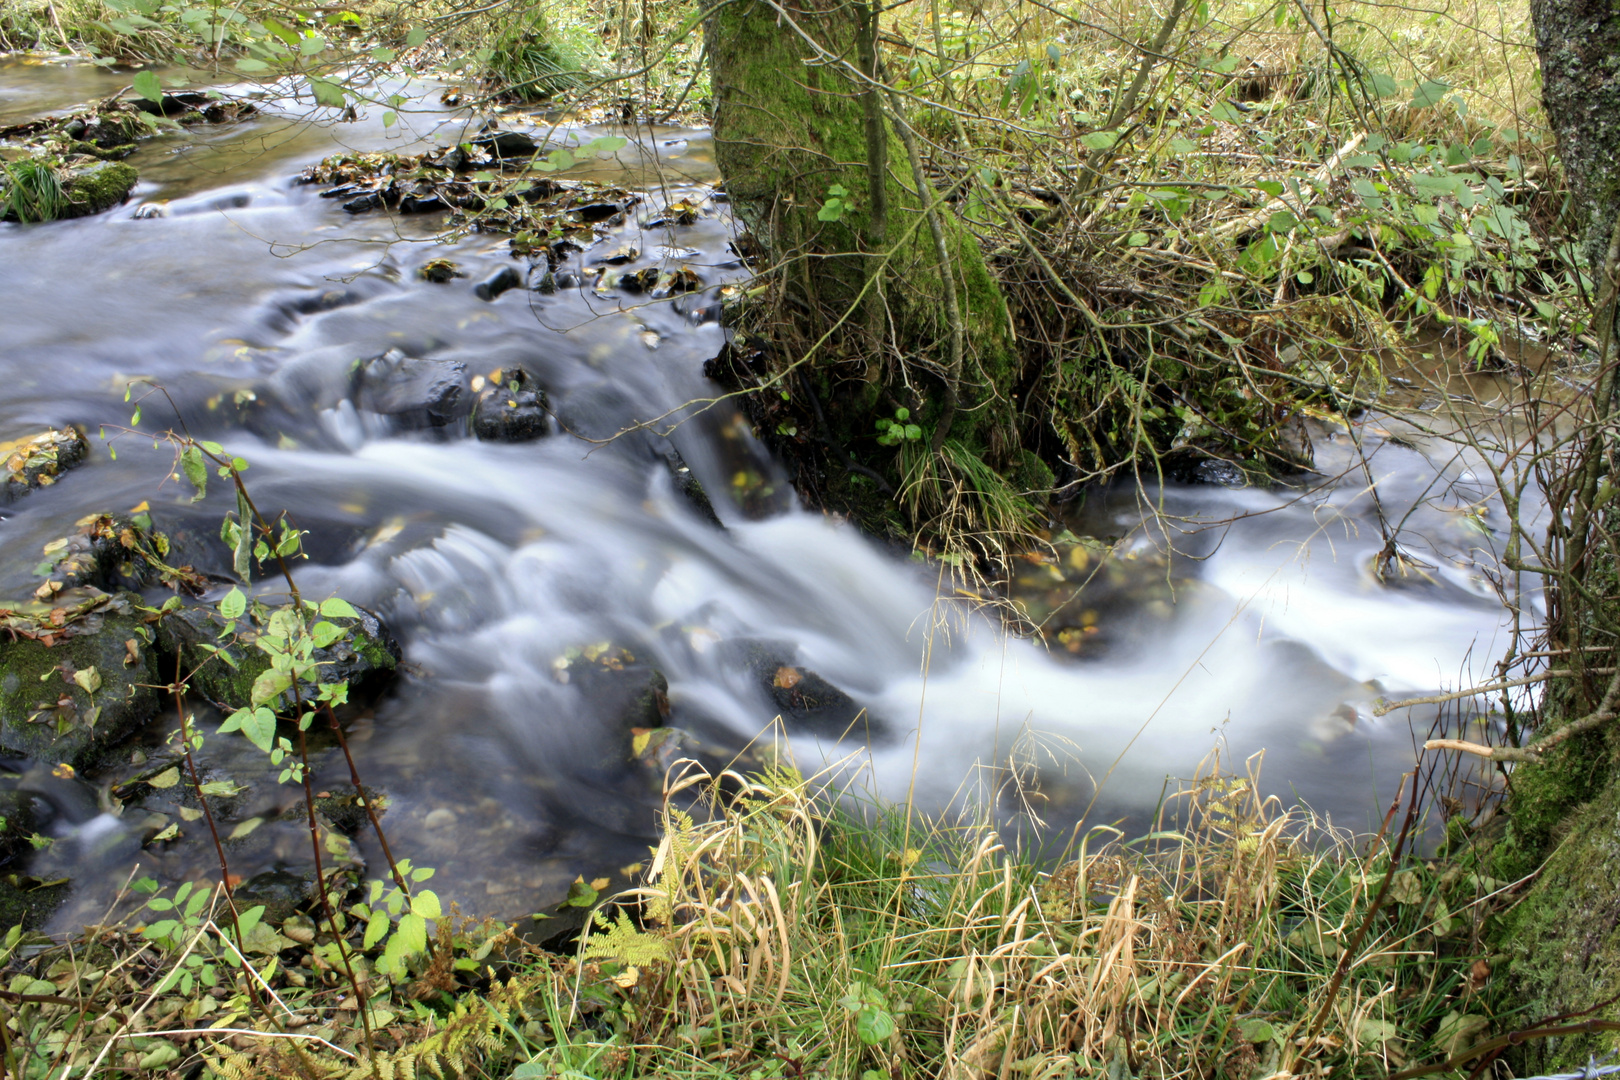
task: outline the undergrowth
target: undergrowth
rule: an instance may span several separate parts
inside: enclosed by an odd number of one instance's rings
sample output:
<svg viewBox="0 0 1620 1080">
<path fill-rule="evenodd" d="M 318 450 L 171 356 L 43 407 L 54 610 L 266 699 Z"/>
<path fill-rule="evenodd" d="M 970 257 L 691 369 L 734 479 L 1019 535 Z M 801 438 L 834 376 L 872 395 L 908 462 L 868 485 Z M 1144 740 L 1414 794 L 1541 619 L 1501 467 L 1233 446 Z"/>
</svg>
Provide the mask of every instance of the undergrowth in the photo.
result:
<svg viewBox="0 0 1620 1080">
<path fill-rule="evenodd" d="M 1481 928 L 1503 902 L 1503 887 L 1458 864 L 1393 856 L 1390 837 L 1356 842 L 1256 794 L 1256 777 L 1208 772 L 1182 791 L 1173 827 L 1124 844 L 1109 829 L 1094 830 L 1056 863 L 1007 846 L 992 829 L 929 824 L 901 810 L 834 804 L 794 773 L 675 780 L 641 888 L 600 901 L 593 885 L 578 881 L 570 902 L 594 909 L 590 928 L 568 955 L 545 953 L 500 927 L 436 912 L 433 950 L 388 969 L 351 906 L 340 916 L 371 1017 L 370 1050 L 325 923 L 297 913 L 279 925 L 244 921 L 245 948 L 215 918 L 220 895 L 204 886 L 151 904 L 164 917 L 138 933 L 126 923 L 89 928 L 80 940 L 43 949 L 12 932 L 7 1033 L 15 1076 L 130 1075 L 153 1069 L 200 1076 L 765 1077 L 1378 1076 L 1454 1056 L 1517 1021 L 1498 1002 Z M 256 1016 L 245 993 L 250 978 L 271 1006 Z"/>
</svg>

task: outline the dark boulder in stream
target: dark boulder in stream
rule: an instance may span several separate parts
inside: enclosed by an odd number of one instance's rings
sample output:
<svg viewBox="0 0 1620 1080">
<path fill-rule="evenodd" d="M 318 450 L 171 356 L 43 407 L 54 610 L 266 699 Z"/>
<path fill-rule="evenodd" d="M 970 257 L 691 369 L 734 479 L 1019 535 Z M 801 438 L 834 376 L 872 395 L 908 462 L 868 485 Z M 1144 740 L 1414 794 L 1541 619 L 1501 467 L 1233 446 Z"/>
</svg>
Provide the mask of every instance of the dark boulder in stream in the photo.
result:
<svg viewBox="0 0 1620 1080">
<path fill-rule="evenodd" d="M 524 368 L 510 368 L 497 371 L 485 385 L 479 386 L 472 420 L 473 432 L 479 440 L 502 442 L 527 442 L 550 435 L 550 405 L 545 393 Z"/>
<path fill-rule="evenodd" d="M 408 356 L 396 348 L 382 354 L 360 361 L 354 372 L 354 395 L 358 409 L 391 417 L 401 428 L 412 430 L 443 427 L 456 421 L 466 414 L 467 367 L 462 362 Z"/>
<path fill-rule="evenodd" d="M 791 643 L 750 639 L 739 639 L 719 644 L 717 653 L 726 663 L 741 668 L 747 681 L 762 691 L 792 732 L 801 731 L 824 736 L 866 738 L 882 727 L 850 696 L 820 675 L 798 663 L 796 646 Z"/>
<path fill-rule="evenodd" d="M 0 607 L 0 628 L 10 640 L 0 640 L 0 752 L 82 768 L 100 761 L 113 746 L 151 719 L 161 704 L 156 687 L 161 681 L 156 652 L 148 642 L 149 632 L 138 611 L 140 598 L 129 593 L 110 594 L 89 588 L 60 592 L 49 599 Z"/>
</svg>

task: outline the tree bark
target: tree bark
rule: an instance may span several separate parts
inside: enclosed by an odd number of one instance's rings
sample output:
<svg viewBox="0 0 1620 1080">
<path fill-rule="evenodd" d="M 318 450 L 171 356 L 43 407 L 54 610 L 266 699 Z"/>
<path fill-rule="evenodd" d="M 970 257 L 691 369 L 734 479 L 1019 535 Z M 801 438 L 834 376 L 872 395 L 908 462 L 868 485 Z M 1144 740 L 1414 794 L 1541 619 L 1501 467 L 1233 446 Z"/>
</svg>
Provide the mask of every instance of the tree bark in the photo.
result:
<svg viewBox="0 0 1620 1080">
<path fill-rule="evenodd" d="M 1566 171 L 1584 254 L 1593 270 L 1601 269 L 1620 206 L 1620 0 L 1530 0 L 1543 83 L 1542 99 Z"/>
<path fill-rule="evenodd" d="M 792 343 L 777 364 L 812 360 L 778 385 L 787 395 L 798 393 L 797 376 L 807 377 L 815 407 L 810 423 L 843 461 L 850 477 L 881 472 L 902 492 L 914 486 L 916 466 L 945 449 L 970 452 L 1000 470 L 1018 459 L 1012 388 L 1019 372 L 1007 306 L 974 237 L 962 224 L 954 203 L 915 170 L 917 141 L 896 109 L 904 104 L 884 86 L 877 45 L 877 5 L 863 0 L 738 0 L 718 8 L 706 27 L 713 85 L 715 154 L 734 211 L 760 244 L 779 284 L 776 326 L 768 332 Z M 896 408 L 905 408 L 923 433 L 899 446 L 875 443 L 877 421 L 892 419 Z"/>
</svg>

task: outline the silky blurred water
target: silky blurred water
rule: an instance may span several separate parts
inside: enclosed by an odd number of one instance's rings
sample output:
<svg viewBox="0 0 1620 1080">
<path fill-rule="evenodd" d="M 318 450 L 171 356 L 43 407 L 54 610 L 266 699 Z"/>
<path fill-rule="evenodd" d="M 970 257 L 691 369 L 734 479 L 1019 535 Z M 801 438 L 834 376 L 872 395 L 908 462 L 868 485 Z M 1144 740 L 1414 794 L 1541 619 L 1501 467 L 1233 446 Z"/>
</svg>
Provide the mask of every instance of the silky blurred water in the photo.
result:
<svg viewBox="0 0 1620 1080">
<path fill-rule="evenodd" d="M 1230 761 L 1264 749 L 1266 786 L 1360 829 L 1384 808 L 1429 716 L 1372 718 L 1374 700 L 1456 686 L 1484 674 L 1505 643 L 1502 607 L 1491 592 L 1492 518 L 1462 513 L 1486 494 L 1464 464 L 1363 421 L 1360 452 L 1342 427 L 1317 431 L 1320 475 L 1279 491 L 1194 486 L 1157 491 L 1154 515 L 1132 493 L 1091 493 L 1070 526 L 1121 540 L 1122 572 L 1145 587 L 1120 590 L 1097 614 L 1110 647 L 1077 660 L 1006 633 L 998 620 L 942 586 L 938 568 L 897 558 L 848 527 L 796 506 L 784 475 L 729 406 L 690 407 L 716 394 L 701 368 L 723 343 L 710 295 L 673 302 L 571 289 L 548 295 L 517 288 L 483 301 L 474 286 L 513 261 L 499 235 L 437 241 L 438 219 L 349 214 L 293 179 L 300 168 L 341 147 L 410 149 L 461 139 L 467 121 L 436 108 L 433 95 L 400 126 L 316 123 L 272 100 L 252 121 L 151 139 L 132 160 L 143 176 L 132 203 L 87 220 L 0 230 L 0 440 L 53 424 L 126 425 L 126 387 L 150 379 L 169 394 L 145 400 L 141 432 L 180 422 L 248 459 L 254 499 L 311 532 L 299 583 L 308 595 L 340 594 L 379 613 L 406 649 L 406 672 L 395 690 L 351 729 L 362 775 L 393 800 L 385 820 L 395 851 L 439 868 L 445 892 L 473 911 L 508 917 L 556 900 L 576 874 L 637 861 L 653 832 L 658 783 L 629 758 L 620 698 L 558 675 L 568 651 L 607 642 L 668 679 L 669 720 L 716 746 L 740 748 L 770 725 L 778 710 L 730 643 L 762 642 L 846 691 L 869 715 L 851 737 L 787 727 L 794 755 L 807 773 L 824 767 L 877 797 L 1011 816 L 1032 805 L 1060 832 L 1089 808 L 1088 821 L 1146 822 L 1170 777 L 1187 777 L 1220 739 Z M 356 408 L 349 390 L 353 362 L 387 351 L 466 363 L 470 375 L 523 364 L 550 395 L 557 433 L 518 446 L 477 442 L 461 427 L 412 433 Z M 3 509 L 0 587 L 25 589 L 39 548 L 84 514 L 149 504 L 158 528 L 207 539 L 229 505 L 218 491 L 198 505 L 169 475 L 173 452 L 127 436 L 57 484 Z M 707 207 L 695 226 L 625 229 L 646 266 L 692 266 L 712 288 L 741 278 L 703 131 L 644 131 L 595 173 L 650 189 L 642 211 L 681 197 Z M 101 74 L 0 64 L 0 107 L 13 117 L 104 92 Z M 209 738 L 210 765 L 248 785 L 232 813 L 264 816 L 297 803 L 238 739 Z M 1382 545 L 1360 453 L 1365 452 L 1387 513 L 1430 569 L 1397 588 L 1378 582 L 1370 565 Z M 307 836 L 288 824 L 239 852 L 241 874 L 299 862 Z M 194 835 L 140 855 L 149 870 L 172 879 L 207 871 L 210 854 Z M 671 469 L 682 464 L 704 483 L 723 528 L 676 491 Z M 432 258 L 453 258 L 468 277 L 430 285 L 415 270 Z M 106 892 L 79 874 L 73 917 Z M 126 843 L 103 872 L 122 881 L 135 851 Z M 324 755 L 318 782 L 345 779 L 340 760 Z M 159 753 L 167 719 L 145 736 L 145 752 Z"/>
</svg>

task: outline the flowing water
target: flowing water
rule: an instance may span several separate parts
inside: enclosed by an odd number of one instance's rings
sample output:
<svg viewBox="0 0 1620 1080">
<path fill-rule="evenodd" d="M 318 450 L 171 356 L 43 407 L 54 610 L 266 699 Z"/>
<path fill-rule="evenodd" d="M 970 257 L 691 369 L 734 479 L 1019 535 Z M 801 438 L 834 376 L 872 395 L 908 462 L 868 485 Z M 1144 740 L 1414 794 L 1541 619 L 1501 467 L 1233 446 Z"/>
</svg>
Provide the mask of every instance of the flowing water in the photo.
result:
<svg viewBox="0 0 1620 1080">
<path fill-rule="evenodd" d="M 1124 541 L 1081 621 L 1091 628 L 1078 656 L 1013 637 L 940 584 L 936 568 L 895 557 L 848 527 L 796 506 L 783 474 L 728 406 L 682 413 L 668 438 L 631 426 L 714 394 L 701 369 L 723 342 L 711 294 L 658 302 L 566 288 L 551 296 L 519 288 L 482 300 L 474 286 L 513 261 L 501 236 L 436 243 L 432 218 L 347 213 L 292 177 L 335 148 L 420 149 L 462 138 L 464 120 L 425 108 L 390 130 L 374 118 L 323 126 L 272 108 L 242 124 L 158 136 L 132 158 L 143 178 L 130 204 L 88 220 L 0 229 L 0 440 L 59 424 L 127 425 L 132 380 L 161 383 L 192 432 L 249 459 L 253 497 L 310 532 L 299 584 L 308 596 L 339 594 L 379 613 L 406 650 L 405 674 L 392 692 L 350 725 L 362 777 L 391 798 L 385 820 L 395 852 L 439 869 L 440 890 L 472 911 L 509 918 L 557 901 L 573 878 L 644 858 L 661 777 L 629 756 L 625 690 L 651 667 L 668 679 L 669 722 L 724 750 L 742 748 L 780 713 L 759 673 L 759 654 L 817 673 L 868 710 L 854 731 L 786 722 L 794 757 L 807 770 L 831 761 L 880 798 L 1016 811 L 1005 780 L 1016 773 L 1029 803 L 1061 831 L 1090 806 L 1089 820 L 1145 824 L 1169 776 L 1188 776 L 1220 737 L 1230 759 L 1266 749 L 1266 786 L 1363 829 L 1391 795 L 1427 717 L 1371 717 L 1373 700 L 1449 687 L 1483 675 L 1505 641 L 1501 606 L 1490 591 L 1490 518 L 1463 512 L 1486 494 L 1460 464 L 1362 420 L 1359 453 L 1344 428 L 1318 430 L 1318 477 L 1289 489 L 1166 488 L 1151 519 L 1134 495 L 1094 493 L 1070 527 Z M 386 351 L 465 363 L 470 374 L 524 365 L 548 391 L 558 430 L 538 443 L 477 442 L 462 427 L 410 433 L 354 405 L 350 365 Z M 23 590 L 40 547 L 83 515 L 149 504 L 156 524 L 180 538 L 212 536 L 229 504 L 219 490 L 197 505 L 171 476 L 172 450 L 126 436 L 57 483 L 3 509 L 1 588 Z M 691 265 L 711 287 L 740 279 L 704 131 L 644 131 L 599 174 L 649 189 L 644 210 L 680 197 L 708 207 L 695 226 L 626 229 L 649 265 Z M 232 847 L 237 874 L 307 863 L 307 833 L 274 815 L 299 803 L 240 738 L 209 738 L 206 767 L 244 787 L 223 809 L 228 820 L 271 819 Z M 118 80 L 74 67 L 0 65 L 0 122 L 115 90 Z M 1386 513 L 1409 516 L 1405 535 L 1433 570 L 1396 588 L 1378 583 L 1370 566 L 1382 543 L 1360 455 L 1365 452 Z M 190 834 L 139 855 L 146 869 L 170 880 L 207 872 L 212 851 Z M 90 915 L 109 889 L 58 847 L 41 864 L 79 878 L 63 922 Z M 104 880 L 124 879 L 141 833 L 127 807 Z M 711 494 L 719 525 L 678 490 L 672 449 Z M 469 273 L 444 285 L 420 280 L 415 269 L 447 256 Z M 1072 565 L 1029 564 L 1026 586 L 1059 589 Z M 132 762 L 160 756 L 168 719 L 131 747 Z M 146 399 L 142 432 L 176 422 L 161 397 Z M 319 758 L 317 787 L 347 779 L 330 749 Z M 134 764 L 86 782 L 109 784 L 136 771 Z"/>
</svg>

